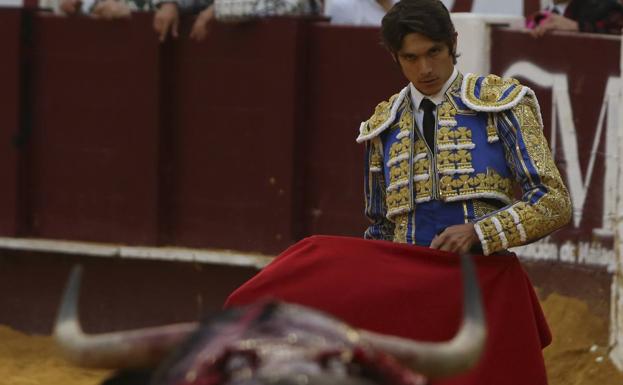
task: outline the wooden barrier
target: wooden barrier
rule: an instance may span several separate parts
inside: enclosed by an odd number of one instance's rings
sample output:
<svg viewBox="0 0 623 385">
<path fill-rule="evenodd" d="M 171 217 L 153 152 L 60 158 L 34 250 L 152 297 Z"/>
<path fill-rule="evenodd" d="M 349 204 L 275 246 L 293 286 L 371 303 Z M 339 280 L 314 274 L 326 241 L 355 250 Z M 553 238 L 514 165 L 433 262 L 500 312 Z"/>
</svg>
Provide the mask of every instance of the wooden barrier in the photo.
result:
<svg viewBox="0 0 623 385">
<path fill-rule="evenodd" d="M 20 156 L 20 149 L 15 145 L 18 134 L 20 115 L 20 65 L 21 55 L 20 44 L 22 11 L 17 9 L 8 9 L 0 12 L 0 45 L 3 51 L 3 58 L 0 62 L 0 115 L 0 142 L 2 146 L 0 153 L 0 179 L 2 183 L 0 190 L 0 235 L 16 236 L 18 230 L 18 184 L 18 160 Z"/>
<path fill-rule="evenodd" d="M 295 142 L 298 127 L 303 123 L 304 78 L 307 68 L 302 54 L 307 38 L 307 23 L 292 19 L 280 19 L 236 26 L 222 26 L 215 28 L 206 44 L 198 44 L 184 38 L 176 42 L 168 59 L 173 62 L 170 73 L 161 74 L 171 84 L 163 96 L 171 98 L 162 108 L 169 108 L 168 131 L 170 161 L 167 176 L 167 191 L 164 195 L 166 216 L 165 243 L 196 247 L 230 248 L 268 252 L 276 252 L 288 246 L 295 238 L 293 221 L 300 209 L 296 202 L 295 179 L 298 171 L 294 159 L 297 149 Z"/>
<path fill-rule="evenodd" d="M 136 244 L 153 244 L 157 241 L 159 121 L 158 42 L 148 31 L 151 25 L 151 18 L 146 15 L 138 15 L 133 19 L 104 23 L 84 18 L 62 18 L 39 15 L 36 20 L 33 32 L 34 57 L 32 67 L 33 95 L 32 106 L 33 120 L 30 199 L 32 212 L 31 237 L 69 239 Z"/>
</svg>

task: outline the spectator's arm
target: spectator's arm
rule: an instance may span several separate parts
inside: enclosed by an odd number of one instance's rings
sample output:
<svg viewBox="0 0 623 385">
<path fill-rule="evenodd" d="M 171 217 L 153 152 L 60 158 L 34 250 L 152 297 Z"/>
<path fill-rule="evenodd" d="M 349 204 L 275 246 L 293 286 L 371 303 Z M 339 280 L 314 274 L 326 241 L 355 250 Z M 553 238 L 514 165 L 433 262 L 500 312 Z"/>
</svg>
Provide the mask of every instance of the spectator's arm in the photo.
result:
<svg viewBox="0 0 623 385">
<path fill-rule="evenodd" d="M 179 0 L 154 0 L 154 5 L 157 9 L 154 15 L 153 27 L 158 35 L 161 42 L 165 40 L 169 32 L 173 38 L 178 38 L 179 12 Z"/>
<path fill-rule="evenodd" d="M 81 12 L 82 5 L 82 1 L 80 0 L 62 0 L 59 2 L 58 9 L 62 14 L 67 15 L 73 15 L 77 14 Z"/>
<path fill-rule="evenodd" d="M 533 37 L 538 37 L 542 36 L 549 31 L 556 30 L 575 31 L 579 31 L 579 27 L 578 22 L 563 16 L 556 14 L 550 14 L 543 18 L 540 22 L 531 32 Z"/>
<path fill-rule="evenodd" d="M 215 18 L 214 5 L 212 4 L 207 7 L 207 8 L 200 12 L 195 21 L 192 28 L 190 36 L 192 40 L 201 41 L 205 39 L 208 34 L 210 25 Z"/>
<path fill-rule="evenodd" d="M 117 0 L 104 0 L 95 2 L 90 14 L 94 17 L 109 20 L 123 18 L 127 18 L 131 16 L 131 11 L 129 5 L 123 1 Z"/>
</svg>

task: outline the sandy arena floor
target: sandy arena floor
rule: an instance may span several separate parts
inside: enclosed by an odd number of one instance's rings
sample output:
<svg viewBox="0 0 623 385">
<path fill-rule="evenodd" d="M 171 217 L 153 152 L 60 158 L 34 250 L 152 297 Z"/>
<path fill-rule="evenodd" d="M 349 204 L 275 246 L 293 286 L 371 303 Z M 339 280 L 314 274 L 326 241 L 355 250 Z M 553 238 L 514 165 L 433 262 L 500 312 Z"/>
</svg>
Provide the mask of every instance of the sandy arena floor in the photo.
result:
<svg viewBox="0 0 623 385">
<path fill-rule="evenodd" d="M 618 372 L 608 359 L 605 347 L 596 345 L 596 341 L 607 341 L 607 321 L 590 314 L 585 303 L 575 299 L 561 296 L 553 293 L 542 304 L 554 336 L 554 343 L 544 351 L 550 381 L 550 385 L 623 385 L 623 373 Z M 0 325 L 0 382 L 4 385 L 97 385 L 110 374 L 106 371 L 88 370 L 73 367 L 62 359 L 51 338 L 46 336 L 28 336 L 10 329 Z"/>
</svg>

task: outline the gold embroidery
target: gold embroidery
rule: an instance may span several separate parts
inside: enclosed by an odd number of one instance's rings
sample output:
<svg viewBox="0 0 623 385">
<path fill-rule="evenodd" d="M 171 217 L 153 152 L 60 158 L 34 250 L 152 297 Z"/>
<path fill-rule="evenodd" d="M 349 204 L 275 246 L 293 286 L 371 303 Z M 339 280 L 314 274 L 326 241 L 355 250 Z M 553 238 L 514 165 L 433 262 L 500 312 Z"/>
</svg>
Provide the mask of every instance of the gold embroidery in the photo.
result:
<svg viewBox="0 0 623 385">
<path fill-rule="evenodd" d="M 479 218 L 484 216 L 498 209 L 496 206 L 486 201 L 479 200 L 475 199 L 477 200 L 473 200 L 474 214 L 475 218 Z"/>
<path fill-rule="evenodd" d="M 418 138 L 415 143 L 414 146 L 414 153 L 416 156 L 423 153 L 426 154 L 427 152 L 427 148 L 425 143 L 424 140 Z"/>
<path fill-rule="evenodd" d="M 376 106 L 375 111 L 372 117 L 368 121 L 368 126 L 371 132 L 372 131 L 387 121 L 390 117 L 391 110 L 393 103 L 399 94 L 396 94 L 390 97 L 389 101 L 384 101 L 380 103 Z"/>
<path fill-rule="evenodd" d="M 538 172 L 542 183 L 547 187 L 548 191 L 537 203 L 531 206 L 533 214 L 528 214 L 527 210 L 516 209 L 524 225 L 528 239 L 535 239 L 543 236 L 567 223 L 571 215 L 571 207 L 567 190 L 563 183 L 558 170 L 554 162 L 548 145 L 544 136 L 536 114 L 536 106 L 533 98 L 525 98 L 513 111 L 521 126 L 523 136 L 529 156 Z"/>
<path fill-rule="evenodd" d="M 388 192 L 386 200 L 388 209 L 388 217 L 395 215 L 395 213 L 403 209 L 411 209 L 411 203 L 409 191 L 409 186 L 407 185 L 395 190 Z"/>
<path fill-rule="evenodd" d="M 510 179 L 501 177 L 494 169 L 487 169 L 487 173 L 479 173 L 472 177 L 468 175 L 456 175 L 450 176 L 448 175 L 441 177 L 439 188 L 442 198 L 446 199 L 460 196 L 473 195 L 482 195 L 488 193 L 494 193 L 510 197 L 512 197 L 512 182 Z"/>
<path fill-rule="evenodd" d="M 409 164 L 408 160 L 404 160 L 395 165 L 391 167 L 389 172 L 390 178 L 390 186 L 395 183 L 403 181 L 407 181 L 409 177 Z"/>
<path fill-rule="evenodd" d="M 516 245 L 521 244 L 521 236 L 513 217 L 508 211 L 502 211 L 496 215 L 501 224 L 503 229 L 509 245 Z"/>
<path fill-rule="evenodd" d="M 498 134 L 493 114 L 489 113 L 488 115 L 486 131 L 487 131 L 487 138 L 489 143 L 491 143 L 498 140 Z"/>
<path fill-rule="evenodd" d="M 568 194 L 555 164 L 543 133 L 538 116 L 536 104 L 532 96 L 526 96 L 512 111 L 521 127 L 521 131 L 528 157 L 531 161 L 530 167 L 524 163 L 523 168 L 526 173 L 535 168 L 534 175 L 527 174 L 534 186 L 533 195 L 524 195 L 524 201 L 517 202 L 512 206 L 527 237 L 528 241 L 540 238 L 563 226 L 571 219 L 571 205 Z M 494 215 L 500 221 L 510 248 L 523 244 L 520 230 L 515 220 L 507 210 Z M 488 253 L 500 250 L 502 246 L 497 241 L 497 231 L 489 226 L 490 218 L 478 223 L 487 244 Z M 538 201 L 532 203 L 526 200 L 533 200 L 534 194 L 539 192 L 543 194 Z M 517 146 L 516 155 L 520 159 L 524 159 L 525 155 Z M 538 177 L 545 188 L 541 188 L 534 182 Z"/>
<path fill-rule="evenodd" d="M 403 112 L 399 122 L 399 126 L 401 130 L 402 131 L 410 131 L 413 124 L 413 117 L 410 105 L 408 103 Z"/>
<path fill-rule="evenodd" d="M 416 200 L 420 201 L 425 200 L 429 200 L 432 194 L 432 178 L 430 177 L 425 180 L 420 180 L 415 182 Z"/>
<path fill-rule="evenodd" d="M 457 110 L 447 99 L 439 106 L 438 111 L 438 117 L 441 119 L 452 119 L 457 114 Z"/>
<path fill-rule="evenodd" d="M 396 216 L 394 220 L 395 222 L 394 236 L 393 241 L 400 243 L 406 243 L 406 233 L 408 222 L 408 214 L 404 213 Z"/>
<path fill-rule="evenodd" d="M 455 136 L 457 144 L 473 144 L 472 139 L 472 132 L 469 128 L 465 127 L 457 127 Z"/>
<path fill-rule="evenodd" d="M 380 146 L 381 144 L 377 141 L 373 141 L 371 145 L 373 146 L 372 149 L 370 157 L 370 168 L 375 169 L 382 169 L 383 163 L 383 159 L 381 153 Z"/>
<path fill-rule="evenodd" d="M 499 234 L 494 234 L 488 242 L 488 247 L 489 253 L 493 253 L 497 251 L 500 251 L 504 249 L 502 241 Z"/>
<path fill-rule="evenodd" d="M 455 144 L 456 132 L 456 131 L 451 128 L 447 127 L 440 127 L 438 131 L 437 132 L 437 144 L 440 145 L 451 145 Z"/>
<path fill-rule="evenodd" d="M 445 172 L 450 171 L 472 169 L 472 156 L 470 151 L 466 150 L 449 150 L 447 151 L 440 151 L 437 156 L 437 167 L 440 172 Z"/>
<path fill-rule="evenodd" d="M 391 159 L 403 154 L 408 153 L 410 144 L 410 140 L 409 137 L 405 137 L 395 142 L 391 145 L 389 152 L 389 156 L 388 160 L 392 160 Z"/>
<path fill-rule="evenodd" d="M 437 132 L 437 142 L 438 146 L 442 147 L 444 146 L 473 145 L 472 136 L 472 132 L 469 128 L 465 127 L 453 127 L 441 126 Z"/>
<path fill-rule="evenodd" d="M 476 83 L 480 77 L 473 75 L 467 79 L 466 84 L 465 96 L 468 102 L 478 107 L 502 107 L 507 106 L 518 98 L 523 88 L 516 79 L 509 78 L 505 79 L 499 77 L 495 75 L 489 75 L 481 83 L 479 96 L 476 95 Z M 506 93 L 508 94 L 504 97 L 501 97 Z M 512 91 L 507 93 L 508 89 Z"/>
<path fill-rule="evenodd" d="M 429 166 L 430 168 L 430 163 L 427 157 L 417 160 L 414 164 L 414 175 L 421 175 L 425 174 L 430 173 Z"/>
<path fill-rule="evenodd" d="M 504 80 L 498 76 L 493 74 L 491 74 L 487 76 L 486 77 L 484 81 L 484 82 L 489 85 L 498 87 L 504 85 Z"/>
</svg>

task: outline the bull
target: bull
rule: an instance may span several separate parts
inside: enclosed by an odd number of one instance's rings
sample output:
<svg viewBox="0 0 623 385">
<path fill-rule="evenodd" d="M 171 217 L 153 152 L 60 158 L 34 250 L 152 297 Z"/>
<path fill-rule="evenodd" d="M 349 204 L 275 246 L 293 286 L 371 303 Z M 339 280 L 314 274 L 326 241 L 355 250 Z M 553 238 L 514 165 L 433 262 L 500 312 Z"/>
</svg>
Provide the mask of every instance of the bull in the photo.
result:
<svg viewBox="0 0 623 385">
<path fill-rule="evenodd" d="M 444 342 L 422 342 L 355 328 L 323 312 L 299 305 L 267 300 L 242 307 L 227 309 L 201 323 L 183 323 L 151 328 L 100 334 L 84 334 L 78 318 L 78 299 L 82 268 L 76 267 L 72 270 L 61 304 L 54 329 L 54 337 L 68 361 L 83 367 L 124 369 L 143 368 L 155 368 L 149 375 L 151 385 L 297 385 L 335 384 L 340 385 L 425 385 L 429 379 L 446 377 L 462 373 L 475 365 L 481 355 L 486 337 L 486 331 L 479 290 L 473 264 L 467 255 L 461 258 L 463 287 L 463 321 L 454 338 Z"/>
</svg>

